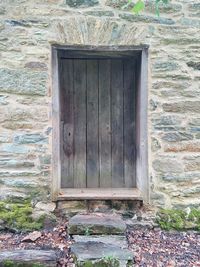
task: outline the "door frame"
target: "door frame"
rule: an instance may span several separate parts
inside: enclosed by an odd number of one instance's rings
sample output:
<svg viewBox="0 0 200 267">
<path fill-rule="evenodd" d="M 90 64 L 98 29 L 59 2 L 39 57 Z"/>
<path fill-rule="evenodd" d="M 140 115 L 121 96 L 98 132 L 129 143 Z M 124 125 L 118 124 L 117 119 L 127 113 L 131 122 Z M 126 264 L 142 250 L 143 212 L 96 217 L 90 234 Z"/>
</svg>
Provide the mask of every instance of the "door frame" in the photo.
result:
<svg viewBox="0 0 200 267">
<path fill-rule="evenodd" d="M 148 203 L 150 199 L 149 192 L 148 156 L 148 45 L 134 46 L 70 46 L 52 45 L 51 50 L 51 74 L 52 80 L 51 84 L 52 100 L 52 182 L 51 191 L 52 201 L 58 201 L 61 189 L 61 153 L 60 149 L 61 139 L 61 134 L 60 130 L 61 126 L 60 119 L 61 112 L 60 107 L 60 93 L 59 74 L 60 52 L 65 51 L 73 52 L 79 51 L 103 53 L 109 52 L 110 53 L 128 53 L 133 55 L 139 52 L 140 56 L 137 69 L 138 75 L 137 87 L 136 110 L 136 185 L 140 192 L 144 201 Z"/>
</svg>

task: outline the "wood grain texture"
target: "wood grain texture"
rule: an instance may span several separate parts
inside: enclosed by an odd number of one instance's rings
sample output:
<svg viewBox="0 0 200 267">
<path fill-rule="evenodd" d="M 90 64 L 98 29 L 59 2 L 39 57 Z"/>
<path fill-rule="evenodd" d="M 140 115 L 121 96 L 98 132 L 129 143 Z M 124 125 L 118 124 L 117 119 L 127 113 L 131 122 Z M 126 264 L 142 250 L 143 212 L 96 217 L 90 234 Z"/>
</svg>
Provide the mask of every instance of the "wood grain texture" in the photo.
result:
<svg viewBox="0 0 200 267">
<path fill-rule="evenodd" d="M 86 102 L 87 108 L 87 151 L 86 149 L 87 157 L 87 187 L 92 188 L 99 187 L 99 141 L 98 143 L 99 138 L 98 134 L 99 130 L 99 125 L 98 102 L 98 75 L 98 60 L 86 60 L 87 76 L 87 104 Z"/>
<path fill-rule="evenodd" d="M 74 60 L 74 186 L 77 188 L 86 188 L 86 60 Z"/>
<path fill-rule="evenodd" d="M 135 111 L 136 113 L 135 104 L 135 90 L 136 92 L 135 83 L 134 60 L 126 60 L 124 66 L 124 142 L 124 173 L 125 187 L 133 187 L 136 185 L 135 180 L 136 182 L 135 165 Z"/>
<path fill-rule="evenodd" d="M 110 110 L 111 110 L 110 87 L 111 64 L 111 60 L 99 60 L 99 150 L 100 172 L 100 187 L 111 187 L 112 183 L 111 174 L 111 114 Z"/>
<path fill-rule="evenodd" d="M 74 122 L 73 99 L 73 81 L 74 83 L 73 74 L 73 60 L 62 60 L 61 62 L 62 66 L 62 70 L 61 74 L 62 80 L 61 93 L 62 97 L 61 101 L 62 123 L 61 134 L 62 132 L 62 140 L 63 142 L 61 148 L 61 162 L 62 160 L 61 169 L 61 187 L 74 187 L 73 164 L 74 157 L 73 152 Z"/>
<path fill-rule="evenodd" d="M 111 125 L 112 135 L 112 187 L 124 187 L 124 174 L 123 151 L 123 64 L 122 60 L 115 60 L 111 62 L 111 121 L 112 127 Z"/>
<path fill-rule="evenodd" d="M 140 191 L 136 188 L 94 188 L 78 189 L 70 188 L 68 189 L 62 189 L 58 198 L 60 200 L 68 200 L 66 199 L 73 200 L 89 199 L 106 200 L 114 199 L 121 200 L 142 200 L 142 197 Z"/>
</svg>

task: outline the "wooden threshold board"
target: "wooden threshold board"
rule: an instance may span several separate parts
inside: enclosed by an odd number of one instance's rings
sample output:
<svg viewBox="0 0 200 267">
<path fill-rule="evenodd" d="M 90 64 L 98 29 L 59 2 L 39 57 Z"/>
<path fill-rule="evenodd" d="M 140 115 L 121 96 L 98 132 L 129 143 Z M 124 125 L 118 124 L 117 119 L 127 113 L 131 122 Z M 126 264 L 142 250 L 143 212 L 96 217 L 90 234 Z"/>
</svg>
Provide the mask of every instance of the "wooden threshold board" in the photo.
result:
<svg viewBox="0 0 200 267">
<path fill-rule="evenodd" d="M 58 196 L 58 200 L 75 200 L 73 199 L 80 200 L 91 200 L 89 199 L 95 200 L 93 199 L 100 200 L 143 200 L 142 196 L 140 192 L 137 188 L 83 188 L 79 189 L 69 188 L 64 188 L 66 189 L 61 189 L 59 194 Z"/>
</svg>

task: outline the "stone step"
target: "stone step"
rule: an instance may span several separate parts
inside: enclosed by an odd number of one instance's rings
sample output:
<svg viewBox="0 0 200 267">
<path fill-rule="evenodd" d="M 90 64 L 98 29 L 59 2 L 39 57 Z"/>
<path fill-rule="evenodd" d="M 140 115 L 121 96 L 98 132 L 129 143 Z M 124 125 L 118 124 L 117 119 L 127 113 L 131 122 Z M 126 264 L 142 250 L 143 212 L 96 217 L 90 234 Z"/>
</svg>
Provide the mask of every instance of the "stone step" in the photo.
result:
<svg viewBox="0 0 200 267">
<path fill-rule="evenodd" d="M 113 244 L 124 249 L 126 249 L 128 248 L 128 244 L 127 241 L 126 236 L 118 235 L 95 235 L 87 236 L 79 235 L 75 235 L 74 234 L 73 239 L 76 243 L 79 242 L 86 242 L 84 243 L 90 242 L 94 242 L 108 244 Z"/>
<path fill-rule="evenodd" d="M 76 267 L 94 267 L 120 267 L 133 266 L 133 253 L 132 253 L 127 249 L 117 245 L 118 244 L 111 244 L 110 242 L 106 243 L 101 242 L 96 240 L 96 238 L 92 239 L 92 238 L 88 241 L 80 241 L 71 245 L 71 251 L 74 257 L 75 261 Z"/>
<path fill-rule="evenodd" d="M 30 267 L 37 264 L 46 267 L 55 267 L 57 264 L 57 260 L 59 259 L 59 255 L 53 250 L 14 250 L 10 251 L 6 250 L 8 251 L 0 251 L 0 266 L 4 267 L 9 265 L 7 264 L 11 264 L 8 266 L 19 266 L 17 265 L 23 266 Z"/>
<path fill-rule="evenodd" d="M 126 230 L 126 225 L 122 219 L 121 216 L 113 214 L 107 214 L 91 213 L 93 214 L 81 215 L 76 215 L 69 220 L 69 234 L 74 235 L 82 235 L 103 234 L 109 234 L 107 235 L 116 234 L 124 234 Z"/>
</svg>

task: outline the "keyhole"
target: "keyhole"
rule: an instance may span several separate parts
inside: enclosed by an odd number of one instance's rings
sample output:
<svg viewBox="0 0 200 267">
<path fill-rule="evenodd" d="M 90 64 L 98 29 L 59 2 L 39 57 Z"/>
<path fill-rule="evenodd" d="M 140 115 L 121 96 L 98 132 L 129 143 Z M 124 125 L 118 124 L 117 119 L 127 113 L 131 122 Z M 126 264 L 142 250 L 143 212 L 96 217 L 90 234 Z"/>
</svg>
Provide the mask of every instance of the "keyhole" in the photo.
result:
<svg viewBox="0 0 200 267">
<path fill-rule="evenodd" d="M 70 131 L 68 135 L 70 136 L 71 135 Z"/>
</svg>

